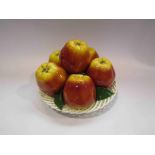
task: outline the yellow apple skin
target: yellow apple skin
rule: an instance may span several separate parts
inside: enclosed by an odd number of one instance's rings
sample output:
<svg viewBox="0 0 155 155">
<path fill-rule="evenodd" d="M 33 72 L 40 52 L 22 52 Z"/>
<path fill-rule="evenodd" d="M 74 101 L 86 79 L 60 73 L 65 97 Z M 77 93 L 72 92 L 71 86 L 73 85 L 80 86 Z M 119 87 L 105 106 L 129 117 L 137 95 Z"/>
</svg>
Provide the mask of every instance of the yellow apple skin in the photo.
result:
<svg viewBox="0 0 155 155">
<path fill-rule="evenodd" d="M 115 73 L 112 63 L 107 58 L 103 57 L 101 58 L 96 58 L 93 60 L 92 61 L 87 71 L 87 73 L 94 81 L 97 86 L 110 87 L 115 79 Z"/>
<path fill-rule="evenodd" d="M 61 67 L 55 64 L 55 63 L 50 62 L 48 63 L 44 63 L 36 70 L 35 75 L 37 83 L 40 89 L 41 90 L 45 93 L 50 96 L 52 96 L 61 89 L 64 85 L 67 78 L 67 74 L 65 70 Z"/>
<path fill-rule="evenodd" d="M 60 64 L 60 57 L 59 59 L 60 51 L 61 50 L 57 50 L 53 52 L 52 52 L 49 57 L 49 62 L 52 62 L 60 66 L 61 62 Z"/>
<path fill-rule="evenodd" d="M 89 50 L 89 61 L 88 59 L 89 64 L 90 64 L 92 60 L 99 57 L 99 56 L 97 52 L 94 48 L 90 47 L 89 48 L 88 52 Z"/>
<path fill-rule="evenodd" d="M 60 59 L 62 67 L 69 73 L 80 73 L 84 71 L 85 71 L 85 70 L 88 65 L 89 55 L 88 46 L 86 42 L 79 40 L 71 40 L 67 42 L 62 49 L 60 55 Z"/>
<path fill-rule="evenodd" d="M 67 80 L 64 87 L 63 94 L 65 103 L 72 108 L 77 109 L 84 109 L 89 107 L 95 102 L 96 98 L 96 90 L 95 85 L 93 81 L 89 76 L 80 74 L 71 74 Z"/>
</svg>

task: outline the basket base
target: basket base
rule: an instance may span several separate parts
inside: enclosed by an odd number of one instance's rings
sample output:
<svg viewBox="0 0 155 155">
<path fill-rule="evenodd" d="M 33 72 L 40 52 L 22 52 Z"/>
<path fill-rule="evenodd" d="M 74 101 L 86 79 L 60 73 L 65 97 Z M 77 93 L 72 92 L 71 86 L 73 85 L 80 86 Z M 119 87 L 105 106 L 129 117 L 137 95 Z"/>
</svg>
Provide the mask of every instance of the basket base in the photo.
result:
<svg viewBox="0 0 155 155">
<path fill-rule="evenodd" d="M 115 80 L 113 84 L 109 89 L 114 93 L 112 96 L 111 96 L 103 100 L 98 101 L 89 107 L 90 108 L 84 109 L 75 109 L 68 107 L 70 106 L 65 105 L 61 111 L 57 106 L 56 106 L 54 102 L 54 98 L 49 96 L 44 93 L 45 92 L 40 91 L 41 100 L 48 105 L 53 109 L 59 113 L 60 113 L 66 116 L 73 117 L 85 117 L 83 116 L 87 117 L 87 116 L 89 117 L 95 115 L 99 115 L 97 114 L 102 113 L 108 110 L 105 110 L 110 108 L 107 108 L 112 106 L 110 106 L 113 100 L 117 93 L 116 84 Z"/>
</svg>

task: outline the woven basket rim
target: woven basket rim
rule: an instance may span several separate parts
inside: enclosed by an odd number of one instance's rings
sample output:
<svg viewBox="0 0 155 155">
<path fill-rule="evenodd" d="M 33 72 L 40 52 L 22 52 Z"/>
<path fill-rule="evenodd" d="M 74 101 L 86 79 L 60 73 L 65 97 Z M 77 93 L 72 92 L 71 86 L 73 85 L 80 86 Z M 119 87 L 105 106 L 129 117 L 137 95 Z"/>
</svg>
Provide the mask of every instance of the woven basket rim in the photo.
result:
<svg viewBox="0 0 155 155">
<path fill-rule="evenodd" d="M 113 100 L 117 93 L 117 86 L 116 81 L 114 81 L 111 87 L 112 88 L 109 88 L 114 94 L 111 96 L 105 99 L 98 101 L 97 101 L 90 107 L 86 109 L 77 109 L 79 110 L 68 107 L 70 106 L 65 105 L 61 111 L 57 106 L 56 106 L 54 102 L 54 98 L 50 96 L 49 96 L 42 91 L 40 89 L 39 93 L 41 97 L 41 100 L 48 105 L 53 109 L 64 114 L 78 115 L 85 114 L 89 114 L 96 111 L 100 110 L 104 108 Z"/>
</svg>

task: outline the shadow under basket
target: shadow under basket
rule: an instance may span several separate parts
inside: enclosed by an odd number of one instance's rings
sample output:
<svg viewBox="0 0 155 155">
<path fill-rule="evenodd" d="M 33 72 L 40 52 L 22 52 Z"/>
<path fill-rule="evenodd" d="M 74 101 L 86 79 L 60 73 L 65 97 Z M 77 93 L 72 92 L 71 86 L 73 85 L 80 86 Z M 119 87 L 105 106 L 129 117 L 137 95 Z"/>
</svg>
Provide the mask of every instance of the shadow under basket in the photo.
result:
<svg viewBox="0 0 155 155">
<path fill-rule="evenodd" d="M 97 101 L 88 108 L 86 109 L 74 109 L 65 104 L 62 110 L 61 110 L 56 106 L 54 102 L 54 98 L 50 96 L 49 96 L 40 90 L 39 93 L 41 97 L 41 100 L 48 105 L 53 109 L 60 113 L 64 114 L 68 116 L 74 117 L 78 117 L 86 115 L 88 115 L 88 116 L 104 109 L 109 105 L 116 95 L 117 93 L 116 81 L 114 81 L 112 85 L 109 89 L 110 90 L 113 92 L 113 95 L 105 99 Z"/>
</svg>

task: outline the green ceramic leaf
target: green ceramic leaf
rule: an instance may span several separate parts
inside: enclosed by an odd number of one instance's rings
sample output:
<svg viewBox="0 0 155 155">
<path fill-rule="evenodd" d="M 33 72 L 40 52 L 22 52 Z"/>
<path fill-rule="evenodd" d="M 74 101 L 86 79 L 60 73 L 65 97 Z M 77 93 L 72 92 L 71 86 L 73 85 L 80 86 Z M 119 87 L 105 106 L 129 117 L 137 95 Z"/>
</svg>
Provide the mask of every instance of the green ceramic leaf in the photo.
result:
<svg viewBox="0 0 155 155">
<path fill-rule="evenodd" d="M 111 96 L 112 94 L 113 96 L 113 92 L 106 88 L 102 87 L 96 87 L 96 100 L 102 100 Z"/>
<path fill-rule="evenodd" d="M 54 95 L 54 102 L 59 109 L 62 110 L 62 109 L 64 105 L 63 95 L 62 91 L 59 92 Z"/>
</svg>

